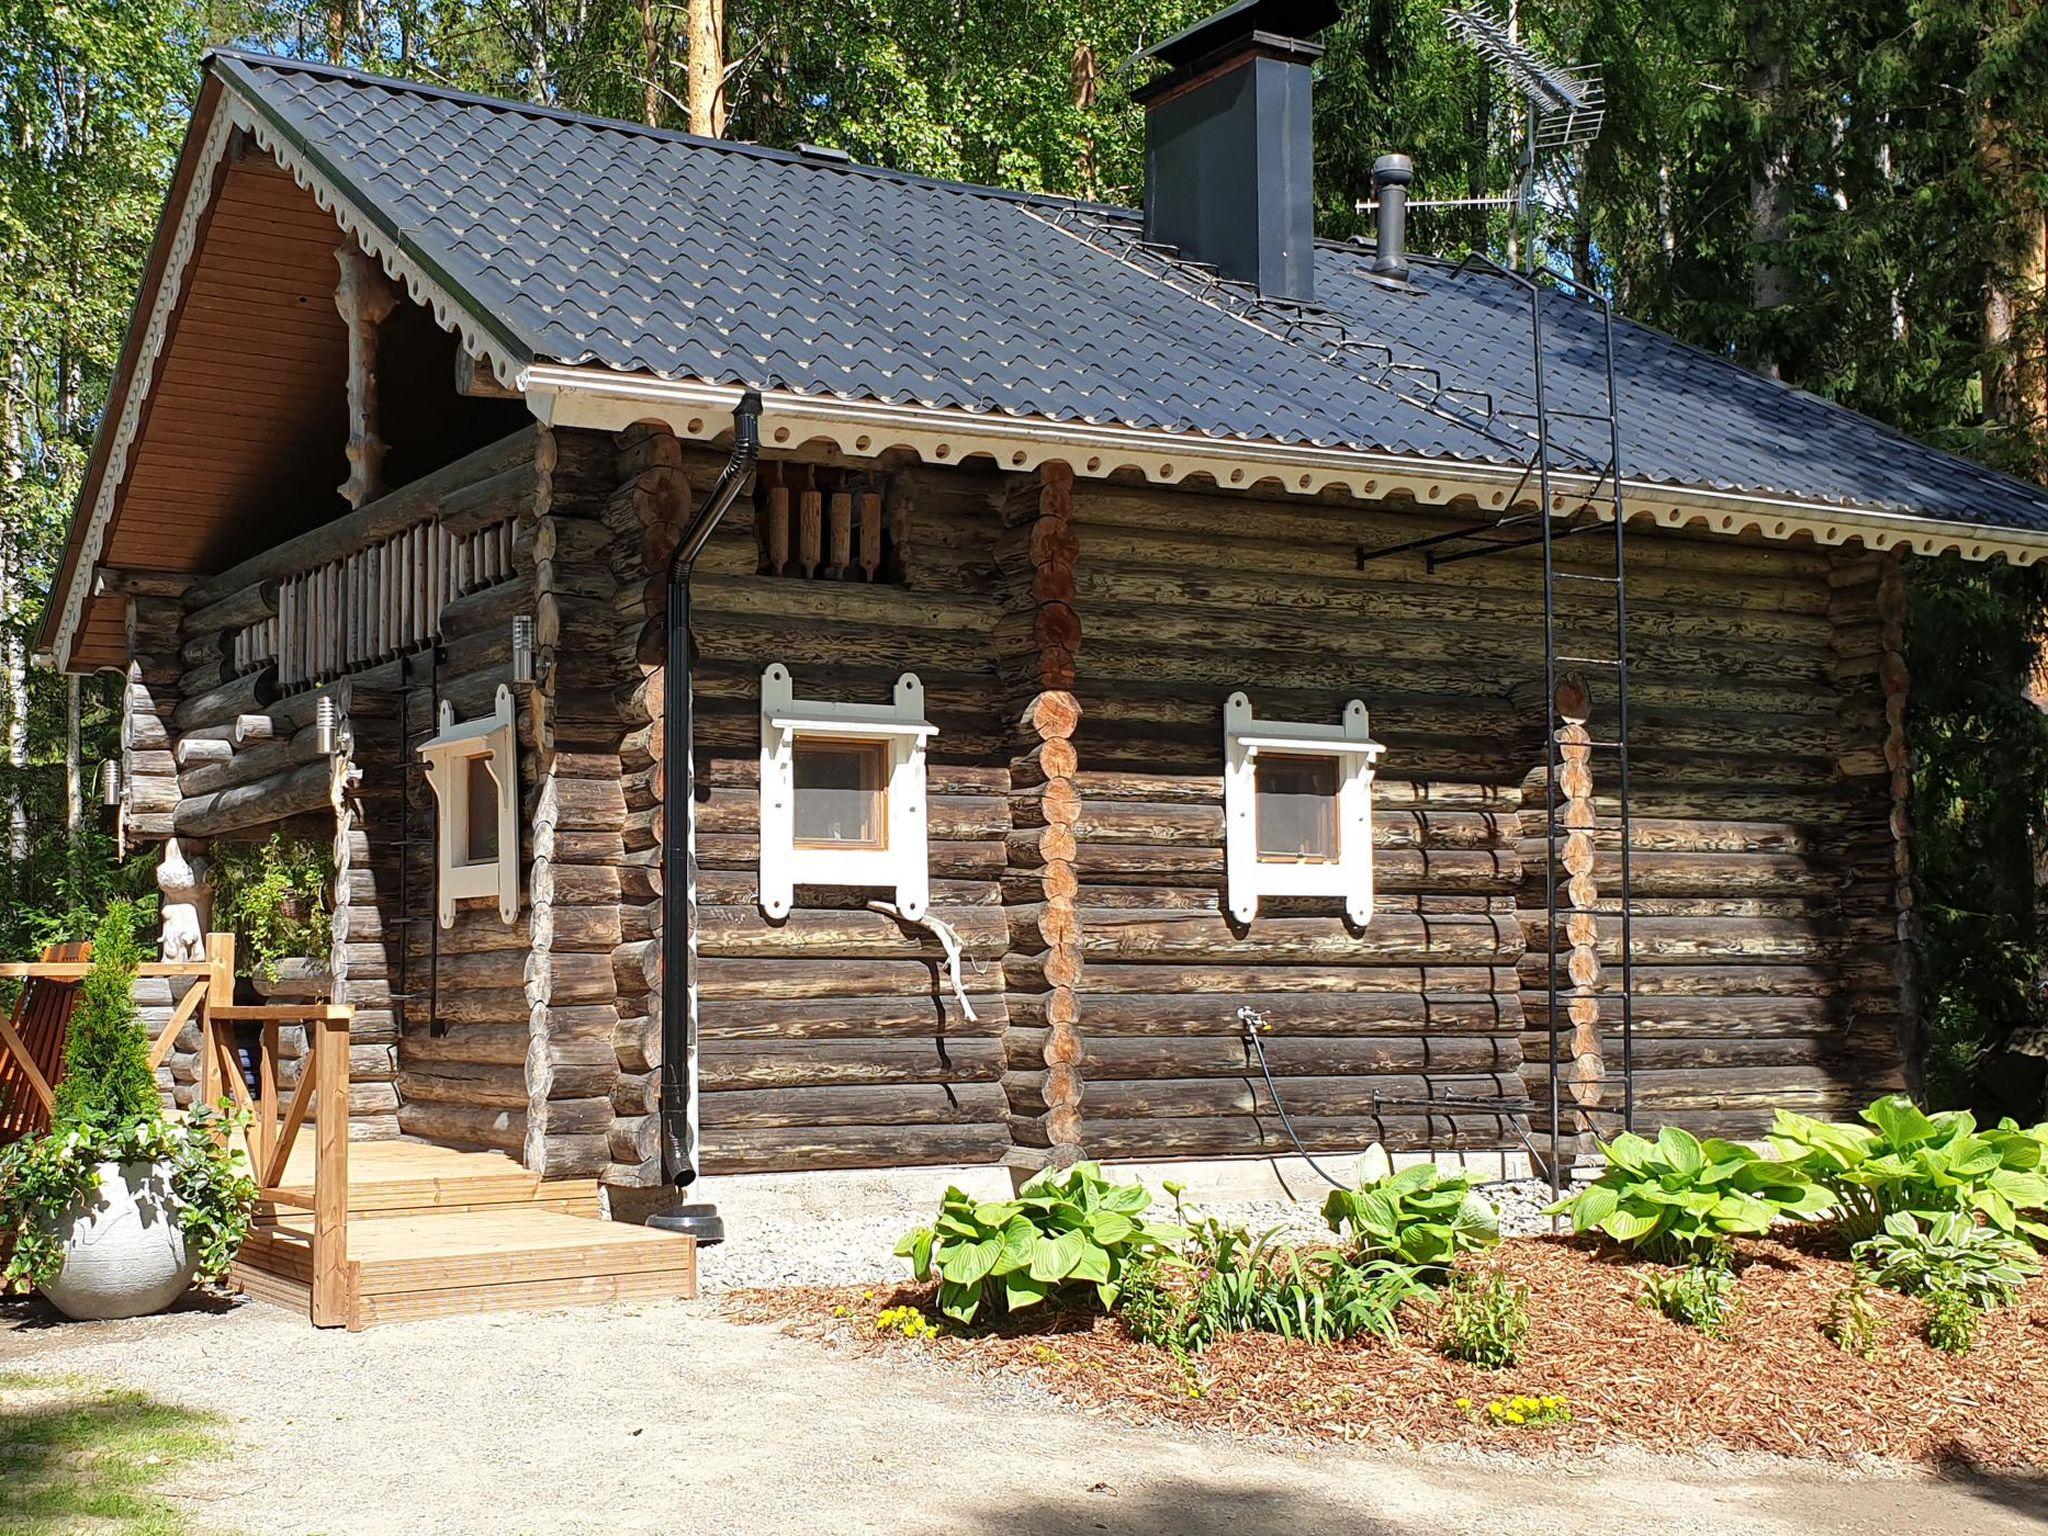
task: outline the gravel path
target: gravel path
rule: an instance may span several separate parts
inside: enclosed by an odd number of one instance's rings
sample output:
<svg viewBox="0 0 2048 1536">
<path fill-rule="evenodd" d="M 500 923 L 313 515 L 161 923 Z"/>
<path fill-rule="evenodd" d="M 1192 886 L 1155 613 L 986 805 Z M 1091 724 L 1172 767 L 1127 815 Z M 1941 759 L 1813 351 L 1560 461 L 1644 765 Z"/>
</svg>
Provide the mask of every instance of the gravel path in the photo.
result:
<svg viewBox="0 0 2048 1536">
<path fill-rule="evenodd" d="M 895 1244 L 911 1226 L 931 1220 L 930 1210 L 893 1208 L 848 1218 L 729 1216 L 730 1241 L 700 1252 L 700 1283 L 706 1292 L 774 1286 L 869 1284 L 904 1280 L 909 1272 L 904 1262 L 891 1256 Z M 1314 1202 L 1269 1201 L 1189 1204 L 1191 1215 L 1212 1216 L 1258 1233 L 1277 1228 L 1301 1243 L 1325 1242 L 1332 1236 Z M 1552 1231 L 1552 1221 L 1540 1212 L 1553 1199 L 1548 1184 L 1538 1180 L 1486 1186 L 1485 1193 L 1501 1207 L 1503 1235 L 1518 1236 Z"/>
<path fill-rule="evenodd" d="M 1587 1530 L 1684 1536 L 1801 1536 L 1813 1532 L 2010 1536 L 2048 1531 L 2041 1483 L 1861 1476 L 1729 1461 L 1583 1457 L 1568 1464 L 1280 1446 L 1134 1430 L 1054 1405 L 1033 1391 L 914 1363 L 853 1358 L 763 1327 L 738 1326 L 702 1301 L 448 1319 L 347 1334 L 310 1331 L 301 1317 L 256 1303 L 108 1325 L 50 1325 L 40 1308 L 0 1302 L 0 1372 L 74 1374 L 228 1414 L 239 1446 L 234 1461 L 185 1474 L 172 1491 L 197 1529 L 253 1536 L 610 1536 L 793 1533 L 983 1536 L 1317 1536 L 1323 1532 L 1382 1536 L 1577 1536 Z"/>
</svg>

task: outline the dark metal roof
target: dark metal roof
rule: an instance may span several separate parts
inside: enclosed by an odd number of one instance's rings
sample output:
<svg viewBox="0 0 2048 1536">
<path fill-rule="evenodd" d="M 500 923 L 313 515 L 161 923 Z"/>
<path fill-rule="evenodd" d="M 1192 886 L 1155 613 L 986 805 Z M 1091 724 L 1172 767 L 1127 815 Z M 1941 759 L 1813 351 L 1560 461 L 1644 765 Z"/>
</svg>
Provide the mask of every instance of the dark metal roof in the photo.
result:
<svg viewBox="0 0 2048 1536">
<path fill-rule="evenodd" d="M 822 395 L 1501 464 L 1525 460 L 1530 373 L 1527 294 L 1501 274 L 1418 262 L 1407 286 L 1372 277 L 1369 248 L 1325 244 L 1317 251 L 1318 325 L 1207 282 L 1199 267 L 1142 259 L 1136 215 L 621 124 L 283 60 L 223 52 L 213 63 L 363 215 L 381 225 L 507 347 L 530 359 Z M 1626 322 L 1615 329 L 1627 479 L 1899 511 L 1990 527 L 2048 532 L 2048 491 L 1924 446 L 1858 415 Z M 1603 405 L 1601 331 L 1588 307 L 1554 294 L 1544 301 L 1551 408 L 1595 412 Z M 1560 459 L 1605 464 L 1605 426 L 1559 419 Z"/>
</svg>

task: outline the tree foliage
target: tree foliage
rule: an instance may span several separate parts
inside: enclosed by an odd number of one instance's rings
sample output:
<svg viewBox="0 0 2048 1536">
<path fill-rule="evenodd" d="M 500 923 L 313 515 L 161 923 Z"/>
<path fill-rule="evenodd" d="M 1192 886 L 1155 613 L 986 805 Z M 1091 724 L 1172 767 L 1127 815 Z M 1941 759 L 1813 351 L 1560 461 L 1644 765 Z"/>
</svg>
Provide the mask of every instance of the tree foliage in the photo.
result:
<svg viewBox="0 0 2048 1536">
<path fill-rule="evenodd" d="M 7 750 L 0 772 L 12 857 L 0 860 L 0 947 L 15 952 L 50 928 L 52 912 L 104 900 L 107 865 L 87 832 L 66 833 L 63 683 L 20 674 L 173 153 L 203 44 L 240 44 L 679 128 L 692 122 L 689 16 L 712 23 L 726 133 L 779 145 L 818 142 L 900 169 L 1130 203 L 1141 194 L 1142 136 L 1128 56 L 1213 7 L 1202 0 L 469 0 L 0 0 L 0 655 Z M 1607 85 L 1607 125 L 1594 144 L 1539 167 L 1536 238 L 1548 255 L 1611 290 L 1627 313 L 1964 454 L 2037 477 L 2048 473 L 2044 205 L 2048 205 L 2048 7 L 2008 0 L 1563 0 L 1523 11 L 1530 39 L 1564 63 L 1600 63 Z M 2048 744 L 2020 690 L 2033 671 L 2043 588 L 2032 572 L 1917 560 L 1910 637 L 1925 998 L 1938 1083 L 1950 1092 L 1982 1045 L 2047 1035 L 2038 980 L 2048 956 L 2035 863 L 2048 796 Z M 1318 72 L 1318 223 L 1334 239 L 1368 232 L 1371 161 L 1389 148 L 1415 155 L 1418 199 L 1487 197 L 1508 190 L 1521 152 L 1517 118 L 1496 81 L 1444 33 L 1441 0 L 1350 0 Z M 1498 211 L 1416 211 L 1418 247 L 1505 255 L 1520 236 Z M 111 752 L 116 694 L 95 683 L 79 706 L 87 762 Z"/>
</svg>

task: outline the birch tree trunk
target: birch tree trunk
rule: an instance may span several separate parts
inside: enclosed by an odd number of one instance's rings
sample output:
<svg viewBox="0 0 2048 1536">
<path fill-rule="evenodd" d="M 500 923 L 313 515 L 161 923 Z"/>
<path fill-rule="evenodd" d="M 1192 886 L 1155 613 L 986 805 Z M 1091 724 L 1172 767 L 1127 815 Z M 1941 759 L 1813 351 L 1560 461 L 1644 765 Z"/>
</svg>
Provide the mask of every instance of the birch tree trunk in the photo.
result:
<svg viewBox="0 0 2048 1536">
<path fill-rule="evenodd" d="M 1771 32 L 1758 6 L 1749 26 L 1746 84 L 1759 121 L 1761 161 L 1752 177 L 1750 192 L 1750 235 L 1753 248 L 1750 305 L 1752 313 L 1765 318 L 1792 300 L 1792 277 L 1784 255 L 1789 233 L 1791 153 L 1783 115 L 1790 84 L 1790 67 L 1783 45 Z M 1750 364 L 1768 377 L 1780 378 L 1782 362 L 1768 321 L 1759 323 L 1757 345 Z"/>
<path fill-rule="evenodd" d="M 726 121 L 724 93 L 724 0 L 689 0 L 688 11 L 689 46 L 687 88 L 688 126 L 690 133 L 708 137 L 722 137 Z"/>
</svg>

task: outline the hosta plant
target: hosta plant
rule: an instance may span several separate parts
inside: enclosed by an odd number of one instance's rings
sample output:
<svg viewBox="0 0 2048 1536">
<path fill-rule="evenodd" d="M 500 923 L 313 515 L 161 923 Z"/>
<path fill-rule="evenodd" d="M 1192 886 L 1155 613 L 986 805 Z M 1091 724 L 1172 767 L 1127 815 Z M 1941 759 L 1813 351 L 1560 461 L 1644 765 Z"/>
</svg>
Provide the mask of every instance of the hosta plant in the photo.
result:
<svg viewBox="0 0 2048 1536">
<path fill-rule="evenodd" d="M 1626 1131 L 1601 1147 L 1608 1165 L 1596 1183 L 1549 1208 L 1548 1214 L 1569 1214 L 1577 1233 L 1597 1231 L 1650 1258 L 1667 1263 L 1712 1258 L 1736 1237 L 1766 1234 L 1781 1217 L 1809 1218 L 1828 1208 L 1833 1197 L 1795 1164 L 1772 1161 L 1739 1144 L 1712 1138 L 1701 1140 L 1678 1127 L 1665 1126 L 1653 1142 Z"/>
<path fill-rule="evenodd" d="M 1143 1186 L 1111 1184 L 1091 1162 L 1039 1174 L 1010 1200 L 980 1201 L 955 1187 L 947 1190 L 935 1225 L 910 1232 L 896 1247 L 896 1254 L 909 1260 L 918 1279 L 940 1278 L 939 1303 L 945 1317 L 970 1323 L 985 1306 L 995 1312 L 1014 1312 L 1033 1306 L 1061 1289 L 1089 1286 L 1105 1307 L 1115 1306 L 1126 1269 L 1135 1259 L 1163 1251 L 1188 1237 L 1185 1228 L 1145 1220 L 1153 1196 Z"/>
<path fill-rule="evenodd" d="M 2048 1126 L 2026 1130 L 2008 1121 L 1984 1131 L 1965 1110 L 1926 1114 L 1903 1095 L 1890 1095 L 1860 1112 L 1861 1125 L 1827 1122 L 1783 1111 L 1777 1113 L 1770 1140 L 1775 1149 L 1832 1192 L 1844 1234 L 1853 1242 L 1870 1237 L 1894 1214 L 1909 1214 L 1925 1222 L 1950 1211 L 1980 1215 L 1998 1229 L 2048 1244 Z"/>
<path fill-rule="evenodd" d="M 1922 1221 L 1905 1212 L 1887 1216 L 1879 1233 L 1856 1246 L 1855 1256 L 1877 1284 L 1910 1295 L 1929 1296 L 1939 1292 L 1960 1296 L 1979 1308 L 1988 1309 L 2011 1300 L 2040 1269 L 2040 1261 L 2027 1241 L 1982 1224 L 1969 1214 L 1947 1213 Z"/>
<path fill-rule="evenodd" d="M 1473 1189 L 1469 1176 L 1421 1163 L 1395 1174 L 1384 1149 L 1375 1145 L 1360 1159 L 1358 1187 L 1331 1191 L 1322 1213 L 1331 1230 L 1344 1234 L 1357 1260 L 1378 1259 L 1418 1267 L 1432 1280 L 1440 1279 L 1458 1254 L 1492 1248 L 1500 1239 L 1499 1210 Z"/>
</svg>

